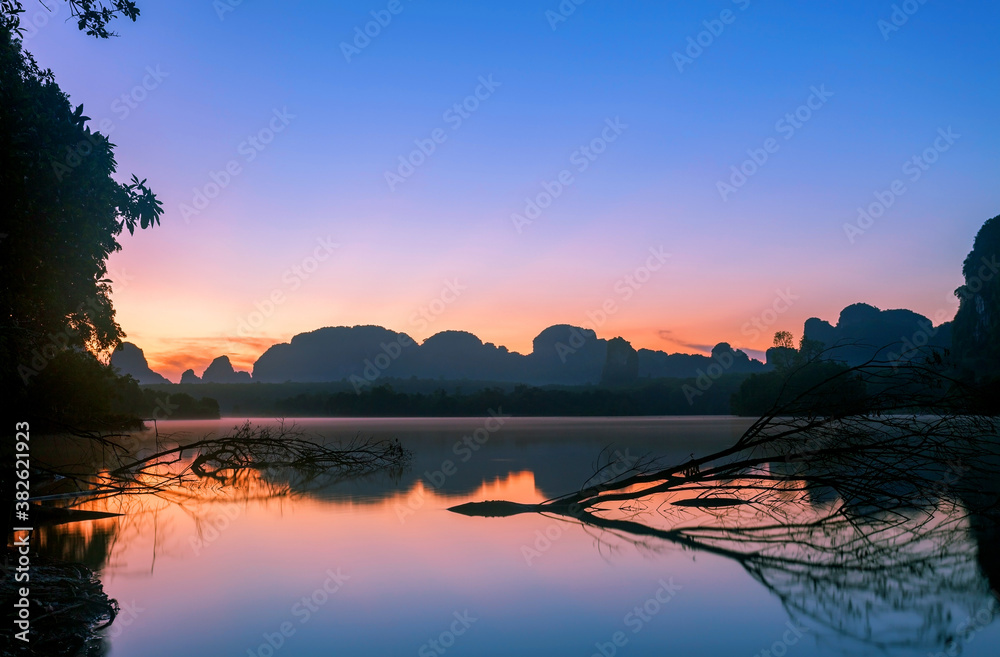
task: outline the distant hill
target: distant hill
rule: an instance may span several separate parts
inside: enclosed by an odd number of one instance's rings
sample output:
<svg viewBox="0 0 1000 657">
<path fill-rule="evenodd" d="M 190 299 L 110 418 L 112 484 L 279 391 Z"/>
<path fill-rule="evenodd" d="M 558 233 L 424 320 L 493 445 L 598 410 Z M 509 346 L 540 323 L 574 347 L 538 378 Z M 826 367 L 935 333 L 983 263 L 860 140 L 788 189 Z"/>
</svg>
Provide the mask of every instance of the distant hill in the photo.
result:
<svg viewBox="0 0 1000 657">
<path fill-rule="evenodd" d="M 123 342 L 114 351 L 111 358 L 111 364 L 121 375 L 129 375 L 136 379 L 141 385 L 170 384 L 168 379 L 150 368 L 142 350 L 137 346 L 128 342 Z M 205 371 L 202 377 L 198 377 L 193 370 L 184 371 L 180 383 L 251 383 L 251 377 L 249 373 L 244 371 L 236 371 L 233 367 L 228 356 L 220 356 L 213 361 Z"/>
<path fill-rule="evenodd" d="M 987 220 L 976 236 L 973 247 L 963 264 L 964 284 L 954 292 L 961 303 L 954 322 L 954 344 L 956 357 L 964 373 L 974 378 L 979 377 L 994 379 L 1000 376 L 1000 302 L 1000 250 L 1000 215 Z"/>
<path fill-rule="evenodd" d="M 952 326 L 950 322 L 935 327 L 927 317 L 909 310 L 881 310 L 865 303 L 858 303 L 847 307 L 842 311 L 835 326 L 817 318 L 806 320 L 804 327 L 804 336 L 808 339 L 817 341 L 832 349 L 829 356 L 853 366 L 866 362 L 877 354 L 879 359 L 891 360 L 908 351 L 927 346 L 937 348 L 950 349 L 952 342 Z"/>
<path fill-rule="evenodd" d="M 235 370 L 230 361 L 228 356 L 223 355 L 215 359 L 204 372 L 201 378 L 201 382 L 206 383 L 251 383 L 251 376 L 248 372 Z"/>
<path fill-rule="evenodd" d="M 378 326 L 328 327 L 296 335 L 289 342 L 273 345 L 254 362 L 252 374 L 235 370 L 227 356 L 217 357 L 199 378 L 192 369 L 184 372 L 181 383 L 318 383 L 349 381 L 356 391 L 387 379 L 470 381 L 535 385 L 625 385 L 644 379 L 715 377 L 726 374 L 748 374 L 769 370 L 773 363 L 762 363 L 724 342 L 714 346 L 711 355 L 672 353 L 647 349 L 635 350 L 622 338 L 602 339 L 589 329 L 563 324 L 547 327 L 533 339 L 531 353 L 521 354 L 487 342 L 466 331 L 443 331 L 419 343 L 407 334 Z M 880 348 L 884 359 L 922 345 L 951 348 L 952 330 L 950 322 L 934 327 L 929 319 L 910 310 L 883 310 L 860 302 L 843 309 L 835 326 L 816 317 L 805 321 L 804 336 L 834 349 L 829 356 L 855 365 L 870 359 Z M 113 365 L 143 383 L 167 383 L 165 378 L 150 370 L 139 347 L 124 342 L 112 358 Z M 770 350 L 768 360 L 777 352 Z"/>
<path fill-rule="evenodd" d="M 685 378 L 697 375 L 698 370 L 703 370 L 714 363 L 719 363 L 727 371 L 733 373 L 752 373 L 765 369 L 765 365 L 749 356 L 741 350 L 735 350 L 727 343 L 720 343 L 712 349 L 712 358 L 699 355 L 685 354 L 672 354 L 644 349 L 638 350 L 639 362 L 639 377 L 644 378 Z"/>
<path fill-rule="evenodd" d="M 180 380 L 180 384 L 198 383 L 202 382 L 201 378 L 195 374 L 193 369 L 188 369 L 182 373 Z"/>
<path fill-rule="evenodd" d="M 128 342 L 122 342 L 112 353 L 110 363 L 120 374 L 132 376 L 138 383 L 143 385 L 169 383 L 170 381 L 150 368 L 142 350 L 137 346 Z"/>
<path fill-rule="evenodd" d="M 608 340 L 598 338 L 593 330 L 567 325 L 557 325 L 544 329 L 534 340 L 531 354 L 523 355 L 481 340 L 473 334 L 459 331 L 448 331 L 437 334 L 418 344 L 408 335 L 376 326 L 330 327 L 294 336 L 290 342 L 272 346 L 254 364 L 252 380 L 265 383 L 298 382 L 324 382 L 349 379 L 360 388 L 384 377 L 452 380 L 463 379 L 543 385 L 581 385 L 601 383 L 608 358 Z M 693 377 L 717 361 L 716 357 L 641 350 L 637 353 L 638 377 Z M 732 372 L 748 372 L 761 370 L 765 366 L 723 343 L 720 353 L 732 354 Z M 628 382 L 619 372 L 612 381 Z M 611 371 L 626 371 L 616 364 Z"/>
</svg>

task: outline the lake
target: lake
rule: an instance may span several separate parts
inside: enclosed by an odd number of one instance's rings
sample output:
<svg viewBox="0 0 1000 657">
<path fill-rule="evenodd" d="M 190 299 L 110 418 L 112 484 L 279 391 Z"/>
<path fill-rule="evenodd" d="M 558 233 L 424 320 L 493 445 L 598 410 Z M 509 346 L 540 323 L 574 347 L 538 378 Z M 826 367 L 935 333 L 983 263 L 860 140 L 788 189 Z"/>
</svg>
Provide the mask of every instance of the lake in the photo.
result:
<svg viewBox="0 0 1000 657">
<path fill-rule="evenodd" d="M 329 439 L 398 438 L 414 455 L 407 470 L 340 482 L 259 482 L 236 490 L 220 487 L 153 497 L 122 498 L 89 506 L 126 513 L 120 517 L 48 529 L 41 538 L 47 552 L 86 562 L 99 571 L 106 592 L 121 603 L 122 612 L 107 633 L 111 656 L 432 655 L 774 655 L 995 655 L 1000 642 L 997 608 L 973 526 L 959 526 L 945 544 L 898 545 L 898 551 L 920 551 L 923 570 L 906 582 L 858 572 L 835 582 L 811 572 L 809 558 L 797 560 L 795 568 L 762 568 L 733 556 L 671 541 L 614 532 L 535 513 L 499 518 L 465 517 L 446 508 L 483 499 L 537 502 L 581 488 L 604 453 L 627 462 L 649 453 L 677 462 L 731 445 L 749 424 L 747 419 L 721 417 L 619 418 L 491 418 L 427 419 L 307 419 L 294 422 L 301 431 Z M 631 519 L 653 516 L 665 526 L 713 521 L 713 510 L 667 511 L 637 505 L 612 510 Z M 225 433 L 242 420 L 159 422 L 159 436 Z M 838 538 L 830 537 L 827 547 L 835 553 Z M 137 438 L 154 443 L 152 430 Z M 477 431 L 482 441 L 462 441 Z"/>
</svg>

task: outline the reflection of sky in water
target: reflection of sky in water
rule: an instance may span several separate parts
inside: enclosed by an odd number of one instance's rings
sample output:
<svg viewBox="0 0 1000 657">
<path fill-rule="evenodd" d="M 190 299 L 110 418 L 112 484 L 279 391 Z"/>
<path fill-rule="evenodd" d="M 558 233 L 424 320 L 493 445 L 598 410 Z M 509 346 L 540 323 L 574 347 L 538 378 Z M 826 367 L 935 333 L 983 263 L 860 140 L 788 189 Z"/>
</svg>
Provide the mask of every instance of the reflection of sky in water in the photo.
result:
<svg viewBox="0 0 1000 657">
<path fill-rule="evenodd" d="M 856 643 L 833 642 L 831 633 L 813 624 L 800 641 L 781 602 L 734 560 L 652 539 L 636 548 L 628 538 L 539 515 L 487 519 L 458 516 L 444 509 L 461 502 L 499 499 L 534 503 L 573 487 L 564 478 L 579 484 L 601 448 L 612 442 L 638 450 L 686 454 L 715 448 L 711 441 L 730 441 L 733 420 L 706 420 L 702 422 L 645 419 L 616 421 L 512 421 L 453 475 L 439 493 L 415 478 L 455 456 L 450 447 L 478 420 L 420 421 L 407 432 L 401 421 L 364 421 L 363 433 L 392 432 L 417 453 L 412 471 L 395 483 L 380 477 L 328 490 L 322 495 L 246 502 L 188 502 L 165 504 L 146 498 L 128 518 L 81 525 L 84 535 L 118 526 L 102 577 L 107 592 L 121 602 L 124 610 L 115 626 L 112 655 L 268 655 L 266 633 L 276 644 L 284 622 L 287 635 L 277 655 L 395 655 L 436 654 L 428 641 L 440 638 L 448 655 L 585 655 L 610 653 L 617 632 L 618 654 L 753 655 L 785 637 L 796 640 L 788 655 L 880 654 L 874 646 L 863 652 Z M 947 575 L 960 590 L 941 590 L 937 613 L 954 615 L 940 626 L 955 628 L 969 614 L 990 607 L 985 585 L 976 571 L 974 542 L 955 545 L 949 552 L 971 555 Z M 962 644 L 964 655 L 993 655 L 1000 636 L 994 623 Z M 899 611 L 891 620 L 905 624 L 916 619 L 900 584 Z M 798 581 L 777 588 L 808 597 L 808 587 Z M 332 595 L 328 571 L 349 577 Z M 870 628 L 877 639 L 891 638 L 884 627 Z M 689 511 L 684 524 L 696 523 L 703 511 Z M 659 524 L 670 527 L 678 518 L 660 515 Z M 315 594 L 312 611 L 301 599 Z M 891 654 L 927 655 L 926 649 Z M 360 428 L 343 424 L 352 437 Z M 563 488 L 539 485 L 543 478 Z M 670 582 L 679 589 L 664 593 Z"/>
</svg>

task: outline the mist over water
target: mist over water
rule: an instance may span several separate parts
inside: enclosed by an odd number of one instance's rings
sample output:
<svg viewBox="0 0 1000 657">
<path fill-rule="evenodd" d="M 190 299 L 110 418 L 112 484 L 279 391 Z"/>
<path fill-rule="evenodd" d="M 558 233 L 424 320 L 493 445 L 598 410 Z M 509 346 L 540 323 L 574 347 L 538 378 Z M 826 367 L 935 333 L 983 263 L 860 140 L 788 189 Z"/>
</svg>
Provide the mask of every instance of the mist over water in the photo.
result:
<svg viewBox="0 0 1000 657">
<path fill-rule="evenodd" d="M 934 517 L 944 530 L 925 539 L 929 545 L 899 545 L 900 556 L 922 555 L 921 587 L 898 581 L 891 611 L 878 607 L 885 583 L 860 572 L 835 587 L 788 568 L 778 578 L 728 557 L 661 540 L 635 538 L 540 514 L 500 518 L 468 518 L 445 510 L 460 503 L 497 499 L 533 504 L 580 487 L 606 455 L 627 461 L 652 453 L 674 462 L 730 445 L 750 423 L 743 418 L 508 418 L 496 417 L 437 419 L 304 419 L 295 424 L 310 436 L 347 441 L 359 435 L 396 438 L 416 455 L 407 469 L 339 483 L 267 472 L 234 488 L 195 487 L 160 497 L 123 497 L 96 504 L 128 515 L 49 529 L 42 535 L 45 549 L 98 567 L 105 590 L 122 604 L 123 613 L 107 633 L 111 655 L 356 655 L 663 654 L 663 646 L 692 655 L 786 654 L 803 655 L 927 655 L 929 647 L 960 645 L 964 655 L 992 655 L 1000 634 L 992 619 L 998 610 L 976 554 L 982 549 L 968 520 L 951 528 L 945 502 Z M 602 511 L 607 518 L 653 519 L 662 528 L 702 526 L 722 511 L 629 503 Z M 158 422 L 159 436 L 223 433 L 242 421 L 229 418 L 215 421 Z M 832 502 L 819 497 L 802 506 L 803 517 L 821 513 Z M 136 438 L 154 444 L 157 439 L 149 430 Z M 838 537 L 824 539 L 835 554 Z"/>
</svg>

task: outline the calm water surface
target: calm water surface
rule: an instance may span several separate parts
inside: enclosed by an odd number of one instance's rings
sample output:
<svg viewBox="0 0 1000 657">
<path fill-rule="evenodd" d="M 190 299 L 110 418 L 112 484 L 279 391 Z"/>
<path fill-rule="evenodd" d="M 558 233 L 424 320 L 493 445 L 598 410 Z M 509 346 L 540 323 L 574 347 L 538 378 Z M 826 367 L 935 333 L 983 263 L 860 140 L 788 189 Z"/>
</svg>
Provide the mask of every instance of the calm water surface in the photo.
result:
<svg viewBox="0 0 1000 657">
<path fill-rule="evenodd" d="M 870 584 L 860 575 L 849 591 L 835 590 L 805 574 L 786 574 L 765 586 L 739 560 L 662 541 L 623 536 L 536 514 L 502 518 L 469 518 L 445 510 L 458 503 L 495 499 L 535 502 L 579 488 L 592 472 L 603 448 L 629 457 L 652 453 L 679 460 L 727 446 L 741 434 L 748 421 L 734 418 L 510 418 L 475 452 L 461 440 L 487 424 L 483 419 L 324 419 L 296 421 L 298 428 L 323 437 L 348 439 L 357 435 L 398 438 L 415 456 L 406 472 L 326 485 L 280 482 L 291 494 L 273 499 L 262 486 L 173 496 L 166 501 L 147 497 L 114 501 L 107 508 L 127 513 L 121 518 L 74 525 L 44 537 L 49 550 L 99 566 L 106 592 L 122 604 L 122 613 L 108 633 L 111 656 L 428 655 L 766 655 L 933 655 L 950 645 L 953 654 L 994 656 L 1000 644 L 996 608 L 977 553 L 984 547 L 972 530 L 958 532 L 957 559 L 942 560 L 940 569 L 921 574 L 932 590 L 900 582 L 885 610 L 886 581 Z M 159 434 L 224 433 L 240 421 L 160 422 Z M 936 576 L 954 585 L 936 587 Z"/>
</svg>

